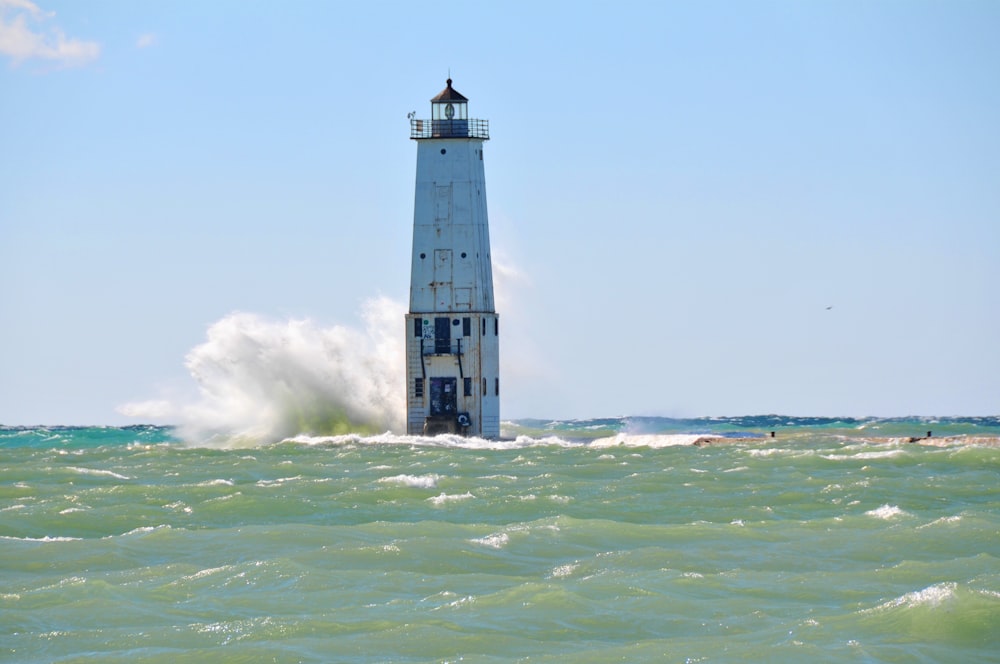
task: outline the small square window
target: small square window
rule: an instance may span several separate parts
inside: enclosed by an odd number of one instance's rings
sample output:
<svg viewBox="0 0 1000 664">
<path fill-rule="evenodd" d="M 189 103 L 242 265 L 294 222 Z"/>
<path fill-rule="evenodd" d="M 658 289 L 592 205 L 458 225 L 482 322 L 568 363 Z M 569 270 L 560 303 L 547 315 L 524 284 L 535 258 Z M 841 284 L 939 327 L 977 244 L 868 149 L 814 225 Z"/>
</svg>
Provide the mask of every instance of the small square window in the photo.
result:
<svg viewBox="0 0 1000 664">
<path fill-rule="evenodd" d="M 424 395 L 424 378 L 415 378 L 414 383 L 414 396 L 417 398 L 422 398 Z"/>
</svg>

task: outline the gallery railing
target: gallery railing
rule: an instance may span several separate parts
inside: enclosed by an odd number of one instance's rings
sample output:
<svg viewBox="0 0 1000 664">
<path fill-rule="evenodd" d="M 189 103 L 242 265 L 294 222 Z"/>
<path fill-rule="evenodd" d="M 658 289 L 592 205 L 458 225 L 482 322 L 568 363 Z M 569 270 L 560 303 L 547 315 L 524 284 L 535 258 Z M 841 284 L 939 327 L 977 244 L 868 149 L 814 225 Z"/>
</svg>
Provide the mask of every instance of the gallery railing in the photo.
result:
<svg viewBox="0 0 1000 664">
<path fill-rule="evenodd" d="M 424 119 L 411 119 L 411 139 L 450 138 L 473 138 L 489 140 L 489 120 L 476 119 L 430 120 Z"/>
</svg>

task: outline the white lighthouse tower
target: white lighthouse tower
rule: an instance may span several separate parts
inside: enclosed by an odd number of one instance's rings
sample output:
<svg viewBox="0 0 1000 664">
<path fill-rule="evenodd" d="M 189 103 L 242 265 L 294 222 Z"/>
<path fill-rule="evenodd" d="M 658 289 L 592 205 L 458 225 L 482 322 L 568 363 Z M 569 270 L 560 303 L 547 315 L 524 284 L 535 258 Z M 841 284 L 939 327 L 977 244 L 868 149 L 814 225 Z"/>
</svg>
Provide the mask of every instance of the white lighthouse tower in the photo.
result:
<svg viewBox="0 0 1000 664">
<path fill-rule="evenodd" d="M 488 121 L 468 118 L 467 98 L 453 89 L 450 77 L 444 90 L 431 100 L 431 120 L 411 119 L 411 138 L 417 141 L 417 156 L 409 312 L 406 316 L 407 395 L 407 429 L 410 434 L 457 433 L 499 438 L 499 383 L 498 318 L 494 304 L 483 154 L 484 141 L 489 140 Z"/>
</svg>

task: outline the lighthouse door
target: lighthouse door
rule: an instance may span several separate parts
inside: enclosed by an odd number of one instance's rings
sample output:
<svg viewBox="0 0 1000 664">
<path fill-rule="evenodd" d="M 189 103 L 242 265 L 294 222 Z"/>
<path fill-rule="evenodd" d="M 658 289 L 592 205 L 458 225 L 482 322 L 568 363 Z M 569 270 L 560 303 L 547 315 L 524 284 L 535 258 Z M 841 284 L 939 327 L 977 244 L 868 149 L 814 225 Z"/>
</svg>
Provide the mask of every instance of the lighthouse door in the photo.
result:
<svg viewBox="0 0 1000 664">
<path fill-rule="evenodd" d="M 430 380 L 430 416 L 455 416 L 457 412 L 457 379 L 453 377 L 449 378 L 439 377 L 432 377 Z"/>
</svg>

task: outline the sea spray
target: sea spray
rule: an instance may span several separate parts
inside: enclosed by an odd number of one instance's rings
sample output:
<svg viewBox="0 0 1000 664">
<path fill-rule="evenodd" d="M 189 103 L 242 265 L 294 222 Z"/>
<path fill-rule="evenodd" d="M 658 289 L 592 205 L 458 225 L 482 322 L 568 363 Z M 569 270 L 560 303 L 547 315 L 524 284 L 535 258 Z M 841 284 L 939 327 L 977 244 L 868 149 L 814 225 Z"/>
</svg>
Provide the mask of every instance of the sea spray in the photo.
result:
<svg viewBox="0 0 1000 664">
<path fill-rule="evenodd" d="M 184 364 L 197 384 L 198 396 L 193 402 L 151 401 L 127 404 L 118 409 L 124 414 L 139 418 L 169 419 L 176 424 L 178 436 L 191 443 L 245 446 L 273 442 L 297 435 L 331 435 L 349 433 L 370 433 L 402 429 L 404 406 L 402 333 L 403 306 L 382 296 L 366 302 L 361 312 L 365 325 L 364 331 L 341 325 L 325 328 L 310 320 L 275 320 L 251 313 L 232 313 L 209 327 L 206 341 L 189 351 Z"/>
</svg>

